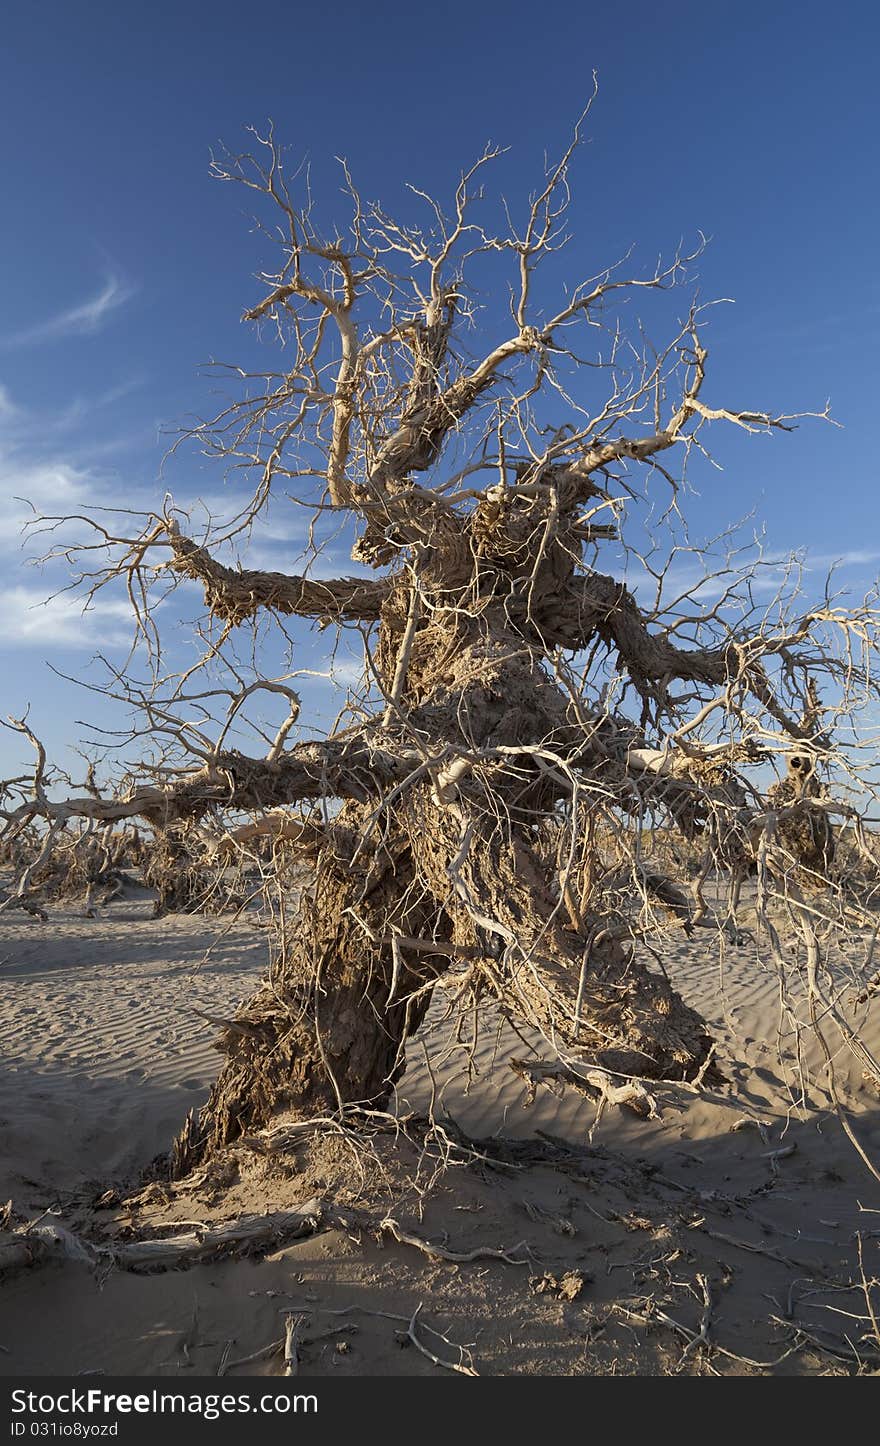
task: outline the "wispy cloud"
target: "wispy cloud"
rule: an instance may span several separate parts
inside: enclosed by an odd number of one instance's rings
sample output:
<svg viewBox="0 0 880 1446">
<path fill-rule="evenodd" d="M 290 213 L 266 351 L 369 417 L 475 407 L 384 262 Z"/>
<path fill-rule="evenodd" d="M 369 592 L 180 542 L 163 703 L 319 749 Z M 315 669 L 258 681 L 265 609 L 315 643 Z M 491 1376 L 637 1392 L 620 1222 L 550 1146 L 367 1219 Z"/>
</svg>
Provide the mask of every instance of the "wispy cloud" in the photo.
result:
<svg viewBox="0 0 880 1446">
<path fill-rule="evenodd" d="M 61 408 L 50 427 L 51 432 L 55 434 L 64 434 L 82 427 L 85 422 L 102 410 L 110 408 L 145 384 L 146 378 L 142 375 L 132 375 L 101 393 L 89 396 L 78 396 Z"/>
<path fill-rule="evenodd" d="M 876 550 L 854 549 L 843 549 L 837 552 L 819 553 L 806 552 L 806 564 L 809 570 L 826 570 L 833 567 L 850 567 L 867 566 L 880 561 L 880 551 Z"/>
<path fill-rule="evenodd" d="M 20 414 L 20 409 L 14 402 L 6 386 L 0 383 L 0 422 L 9 423 L 17 419 Z"/>
<path fill-rule="evenodd" d="M 681 563 L 670 567 L 664 576 L 663 598 L 667 605 L 677 598 L 687 594 L 692 603 L 707 606 L 719 600 L 752 564 L 755 568 L 748 586 L 752 597 L 770 597 L 781 590 L 791 599 L 799 585 L 807 595 L 822 589 L 829 574 L 833 574 L 833 585 L 838 588 L 848 584 L 857 589 L 863 583 L 867 585 L 877 571 L 880 555 L 877 549 L 842 548 L 837 552 L 819 552 L 802 546 L 794 553 L 777 553 L 736 560 L 726 569 L 718 562 L 718 571 L 712 571 L 711 559 L 706 558 L 706 566 Z M 627 585 L 644 605 L 653 606 L 656 595 L 656 579 L 638 567 L 629 566 L 626 577 Z"/>
<path fill-rule="evenodd" d="M 364 683 L 366 675 L 366 666 L 362 658 L 358 659 L 353 657 L 343 658 L 337 657 L 332 657 L 327 661 L 328 681 L 343 687 L 358 687 Z"/>
<path fill-rule="evenodd" d="M 68 516 L 118 502 L 118 477 L 101 466 L 102 459 L 127 449 L 131 436 L 95 439 L 95 414 L 112 406 L 142 383 L 140 376 L 122 378 L 109 390 L 56 406 L 48 414 L 21 405 L 0 381 L 0 565 L 10 567 L 12 554 L 24 549 L 29 557 L 45 550 L 24 535 L 24 525 L 41 515 Z"/>
<path fill-rule="evenodd" d="M 25 544 L 24 526 L 40 514 L 67 515 L 80 512 L 99 501 L 100 494 L 98 481 L 85 469 L 77 469 L 62 461 L 48 460 L 41 463 L 19 463 L 16 457 L 3 455 L 0 450 L 0 553 L 20 550 Z M 33 546 L 27 551 L 33 554 Z"/>
<path fill-rule="evenodd" d="M 79 650 L 128 644 L 132 635 L 131 608 L 127 601 L 96 602 L 84 612 L 81 600 L 62 594 L 46 600 L 43 589 L 20 586 L 0 588 L 0 615 L 3 619 L 3 640 L 5 645 L 55 647 Z"/>
<path fill-rule="evenodd" d="M 89 298 L 31 326 L 3 338 L 0 343 L 5 348 L 16 348 L 77 335 L 88 335 L 96 333 L 107 319 L 133 296 L 135 288 L 118 273 L 108 273 L 100 290 Z"/>
</svg>

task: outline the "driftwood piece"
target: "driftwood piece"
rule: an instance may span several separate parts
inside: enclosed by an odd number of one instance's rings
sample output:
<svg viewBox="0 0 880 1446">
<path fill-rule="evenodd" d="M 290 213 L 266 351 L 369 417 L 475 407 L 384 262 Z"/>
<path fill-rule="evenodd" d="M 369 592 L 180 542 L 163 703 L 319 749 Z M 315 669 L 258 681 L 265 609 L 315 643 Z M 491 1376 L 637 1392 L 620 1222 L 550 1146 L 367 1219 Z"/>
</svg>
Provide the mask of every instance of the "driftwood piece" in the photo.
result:
<svg viewBox="0 0 880 1446">
<path fill-rule="evenodd" d="M 308 1317 L 302 1314 L 288 1313 L 285 1320 L 284 1355 L 284 1366 L 282 1374 L 286 1376 L 296 1376 L 299 1372 L 298 1346 L 300 1335 Z"/>
<path fill-rule="evenodd" d="M 490 1247 L 478 1247 L 468 1252 L 458 1252 L 436 1244 L 405 1230 L 392 1217 L 387 1217 L 378 1224 L 380 1232 L 389 1234 L 399 1243 L 408 1245 L 417 1249 L 432 1259 L 446 1261 L 457 1264 L 469 1263 L 484 1259 L 496 1259 L 512 1265 L 524 1265 L 529 1263 L 528 1254 L 524 1257 L 518 1257 L 504 1250 Z M 526 1242 L 521 1241 L 511 1249 L 517 1251 L 527 1250 Z"/>
<path fill-rule="evenodd" d="M 470 1361 L 469 1352 L 459 1346 L 455 1348 L 459 1350 L 461 1359 L 457 1362 L 445 1360 L 438 1356 L 425 1345 L 416 1334 L 416 1324 L 422 1305 L 420 1301 L 408 1324 L 407 1336 L 412 1345 L 427 1359 L 436 1365 L 456 1373 L 475 1378 L 479 1374 Z M 451 1345 L 447 1337 L 438 1337 Z"/>
<path fill-rule="evenodd" d="M 0 1242 L 0 1269 L 18 1268 L 60 1258 L 95 1265 L 113 1265 L 124 1270 L 167 1269 L 216 1257 L 224 1252 L 265 1246 L 315 1233 L 324 1218 L 323 1204 L 316 1196 L 295 1209 L 260 1215 L 244 1215 L 217 1227 L 207 1227 L 168 1237 L 109 1244 L 93 1243 L 75 1235 L 55 1220 L 41 1221 Z"/>
<path fill-rule="evenodd" d="M 658 1113 L 656 1099 L 636 1080 L 628 1080 L 618 1083 L 608 1071 L 595 1067 L 574 1068 L 559 1061 L 532 1061 L 513 1059 L 508 1062 L 511 1069 L 524 1081 L 529 1091 L 528 1105 L 533 1103 L 539 1084 L 551 1088 L 556 1084 L 562 1088 L 571 1087 L 598 1103 L 602 1110 L 608 1104 L 627 1108 L 643 1118 L 656 1118 Z"/>
</svg>

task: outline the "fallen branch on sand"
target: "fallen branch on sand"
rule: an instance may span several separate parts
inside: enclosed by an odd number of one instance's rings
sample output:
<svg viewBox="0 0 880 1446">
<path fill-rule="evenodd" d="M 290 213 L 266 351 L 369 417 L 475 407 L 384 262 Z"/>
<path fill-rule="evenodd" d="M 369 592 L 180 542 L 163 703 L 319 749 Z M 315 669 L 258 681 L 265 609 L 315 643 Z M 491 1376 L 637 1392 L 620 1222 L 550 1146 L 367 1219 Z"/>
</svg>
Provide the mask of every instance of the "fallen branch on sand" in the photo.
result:
<svg viewBox="0 0 880 1446">
<path fill-rule="evenodd" d="M 285 1323 L 284 1354 L 283 1376 L 296 1376 L 299 1371 L 299 1362 L 297 1349 L 302 1329 L 307 1320 L 307 1316 L 290 1313 L 286 1316 Z"/>
<path fill-rule="evenodd" d="M 508 1264 L 519 1265 L 529 1264 L 528 1257 L 518 1258 L 504 1250 L 487 1247 L 478 1247 L 468 1252 L 455 1252 L 404 1230 L 394 1219 L 387 1217 L 379 1223 L 379 1232 L 390 1233 L 397 1242 L 417 1248 L 432 1259 L 439 1259 L 458 1264 L 470 1263 L 480 1259 L 498 1259 Z M 511 1248 L 517 1251 L 528 1251 L 527 1243 L 523 1241 Z"/>
<path fill-rule="evenodd" d="M 613 1076 L 606 1070 L 595 1067 L 580 1069 L 555 1061 L 511 1059 L 509 1063 L 511 1069 L 524 1081 L 530 1093 L 528 1103 L 533 1103 L 539 1084 L 551 1088 L 555 1084 L 563 1088 L 569 1086 L 598 1103 L 600 1114 L 608 1104 L 630 1109 L 643 1118 L 655 1118 L 658 1112 L 656 1100 L 643 1086 L 634 1080 L 628 1079 L 621 1083 L 615 1083 Z"/>
<path fill-rule="evenodd" d="M 422 1308 L 421 1301 L 410 1319 L 407 1330 L 407 1336 L 409 1340 L 423 1356 L 434 1364 L 451 1371 L 468 1376 L 474 1377 L 478 1376 L 478 1372 L 473 1366 L 469 1351 L 461 1347 L 457 1347 L 460 1353 L 461 1359 L 457 1362 L 444 1360 L 432 1352 L 418 1337 L 416 1333 L 416 1322 Z M 439 1337 L 449 1344 L 447 1337 Z"/>
<path fill-rule="evenodd" d="M 75 1235 L 55 1220 L 42 1220 L 0 1240 L 0 1270 L 30 1266 L 52 1259 L 63 1258 L 93 1265 L 109 1264 L 125 1270 L 152 1269 L 161 1270 L 199 1261 L 233 1250 L 262 1247 L 314 1233 L 324 1218 L 323 1204 L 316 1196 L 295 1209 L 259 1215 L 244 1215 L 217 1227 L 205 1227 L 174 1236 L 136 1240 L 124 1243 L 96 1244 Z"/>
</svg>

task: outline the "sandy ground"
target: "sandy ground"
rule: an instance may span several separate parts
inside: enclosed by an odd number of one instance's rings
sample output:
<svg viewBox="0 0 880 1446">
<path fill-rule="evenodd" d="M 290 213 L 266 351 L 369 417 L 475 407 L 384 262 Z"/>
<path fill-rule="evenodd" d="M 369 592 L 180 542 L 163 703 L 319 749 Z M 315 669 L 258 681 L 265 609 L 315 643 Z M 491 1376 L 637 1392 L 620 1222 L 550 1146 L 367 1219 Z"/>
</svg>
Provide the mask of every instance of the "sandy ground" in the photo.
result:
<svg viewBox="0 0 880 1446">
<path fill-rule="evenodd" d="M 211 1043 L 217 1031 L 192 1011 L 221 1015 L 250 993 L 265 964 L 265 937 L 251 926 L 234 926 L 225 938 L 218 920 L 176 916 L 153 920 L 149 899 L 128 900 L 108 909 L 101 920 L 84 919 L 72 908 L 58 908 L 46 926 L 13 914 L 0 928 L 0 1180 L 0 1193 L 37 1206 L 52 1189 L 68 1189 L 86 1182 L 129 1177 L 166 1146 L 188 1110 L 203 1101 L 218 1070 L 219 1058 Z"/>
<path fill-rule="evenodd" d="M 11 1198 L 18 1223 L 53 1208 L 75 1230 L 211 1221 L 289 1206 L 318 1193 L 340 1207 L 332 1227 L 262 1255 L 143 1275 L 58 1262 L 8 1275 L 0 1284 L 0 1373 L 214 1374 L 278 1339 L 285 1309 L 303 1314 L 303 1374 L 427 1374 L 469 1360 L 481 1374 L 876 1372 L 880 1346 L 865 1297 L 879 1310 L 880 1187 L 845 1135 L 821 1079 L 822 1055 L 815 1038 L 780 1022 L 777 973 L 759 939 L 719 949 L 716 937 L 671 945 L 663 962 L 679 988 L 713 1026 L 728 1084 L 698 1098 L 663 1096 L 657 1121 L 609 1110 L 591 1136 L 595 1107 L 580 1094 L 542 1091 L 533 1106 L 507 1059 L 527 1056 L 529 1044 L 489 1017 L 471 1044 L 451 1040 L 439 1003 L 411 1052 L 396 1108 L 448 1121 L 439 1134 L 377 1135 L 371 1152 L 332 1131 L 281 1161 L 233 1157 L 226 1174 L 173 1193 L 149 1187 L 139 1212 L 94 1211 L 103 1191 L 136 1188 L 141 1170 L 168 1144 L 189 1108 L 202 1102 L 219 1065 L 206 1015 L 224 1015 L 250 993 L 265 964 L 265 935 L 251 924 L 177 915 L 153 921 L 145 895 L 117 902 L 95 920 L 59 907 L 47 925 L 14 914 L 0 921 L 0 1201 Z M 869 1158 L 880 1162 L 880 1108 L 860 1066 L 829 1027 L 844 1114 Z M 433 1257 L 380 1228 L 388 1214 L 407 1232 L 459 1254 L 503 1249 L 515 1263 L 487 1254 L 462 1263 Z M 855 1008 L 843 993 L 867 1044 L 880 1053 L 880 1002 Z M 458 1148 L 440 1169 L 443 1143 L 459 1131 L 484 1142 L 475 1158 Z M 278 1357 L 269 1355 L 232 1371 L 277 1374 Z M 793 955 L 790 984 L 797 1009 L 797 967 Z"/>
</svg>

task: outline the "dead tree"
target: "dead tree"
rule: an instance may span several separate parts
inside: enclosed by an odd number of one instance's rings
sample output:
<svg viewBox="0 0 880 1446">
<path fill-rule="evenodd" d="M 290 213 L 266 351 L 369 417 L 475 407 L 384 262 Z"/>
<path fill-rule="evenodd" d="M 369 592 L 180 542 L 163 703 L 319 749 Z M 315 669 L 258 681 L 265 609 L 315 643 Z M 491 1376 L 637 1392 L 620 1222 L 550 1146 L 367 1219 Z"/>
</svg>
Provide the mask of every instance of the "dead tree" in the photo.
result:
<svg viewBox="0 0 880 1446">
<path fill-rule="evenodd" d="M 872 603 L 847 609 L 830 596 L 801 607 L 789 576 L 760 608 L 749 588 L 754 569 L 726 568 L 711 606 L 693 588 L 672 596 L 650 558 L 641 573 L 659 582 L 652 601 L 611 574 L 602 554 L 638 562 L 626 525 L 641 492 L 665 491 L 673 520 L 685 465 L 717 423 L 759 433 L 790 430 L 794 419 L 709 402 L 703 313 L 695 306 L 662 351 L 623 337 L 617 304 L 671 288 L 686 277 L 689 256 L 629 277 L 622 263 L 553 295 L 540 264 L 561 246 L 578 129 L 515 225 L 482 220 L 482 174 L 498 154 L 489 150 L 462 176 L 449 213 L 427 198 L 427 230 L 363 203 L 343 166 L 347 229 L 321 229 L 302 176 L 289 178 L 275 136 L 254 136 L 255 153 L 214 161 L 215 176 L 242 185 L 268 210 L 280 256 L 244 317 L 283 346 L 279 368 L 245 376 L 241 395 L 191 434 L 206 451 L 255 476 L 254 494 L 235 522 L 195 537 L 171 504 L 127 533 L 96 517 L 92 542 L 55 548 L 75 564 L 86 593 L 122 581 L 135 601 L 139 634 L 154 652 L 154 687 L 113 684 L 177 750 L 112 798 L 50 801 L 41 781 L 7 814 L 7 831 L 83 817 L 111 821 L 140 817 L 157 830 L 209 827 L 234 839 L 282 838 L 312 865 L 295 922 L 276 949 L 270 979 L 224 1028 L 225 1063 L 208 1103 L 177 1143 L 176 1169 L 285 1109 L 307 1118 L 354 1103 L 382 1107 L 438 982 L 450 983 L 462 1009 L 485 997 L 543 1036 L 551 1053 L 613 1081 L 703 1079 L 710 1064 L 710 1033 L 641 947 L 667 924 L 693 926 L 687 891 L 644 859 L 644 837 L 654 824 L 709 845 L 715 866 L 729 868 L 731 834 L 745 842 L 766 813 L 757 767 L 793 746 L 830 750 L 834 724 L 871 694 L 878 619 Z M 206 658 L 215 680 L 229 641 L 266 620 L 308 619 L 362 638 L 368 691 L 322 741 L 296 739 L 299 701 L 283 680 L 231 669 L 226 685 L 163 675 L 151 595 L 182 579 L 200 585 L 214 633 Z M 313 535 L 351 524 L 354 559 L 375 574 L 331 579 L 242 568 L 223 556 L 275 492 L 311 508 Z M 233 720 L 268 689 L 286 713 L 262 758 L 233 747 Z M 507 318 L 477 311 L 480 267 L 509 268 Z M 823 688 L 821 724 L 803 721 Z"/>
</svg>

